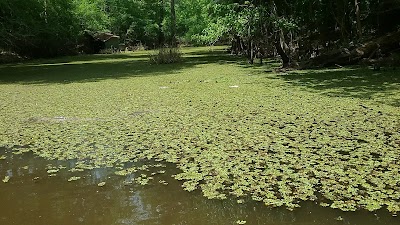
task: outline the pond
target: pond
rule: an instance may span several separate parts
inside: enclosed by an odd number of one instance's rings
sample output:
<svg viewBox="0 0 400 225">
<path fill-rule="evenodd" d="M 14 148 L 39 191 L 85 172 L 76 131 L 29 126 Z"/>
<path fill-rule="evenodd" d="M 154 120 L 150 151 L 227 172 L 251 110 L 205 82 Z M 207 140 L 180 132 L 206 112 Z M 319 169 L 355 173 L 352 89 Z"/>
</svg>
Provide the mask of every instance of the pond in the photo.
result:
<svg viewBox="0 0 400 225">
<path fill-rule="evenodd" d="M 10 177 L 7 182 L 0 182 L 0 225 L 20 224 L 41 225 L 46 224 L 69 225 L 73 224 L 132 225 L 149 225 L 158 224 L 162 225 L 235 224 L 242 223 L 258 225 L 383 225 L 400 224 L 400 217 L 394 217 L 384 209 L 374 213 L 365 211 L 347 212 L 323 207 L 311 202 L 304 202 L 300 208 L 290 211 L 285 208 L 269 208 L 261 203 L 249 200 L 240 205 L 234 197 L 223 200 L 207 200 L 200 191 L 188 192 L 181 189 L 182 182 L 174 179 L 170 176 L 178 172 L 173 165 L 167 165 L 165 174 L 158 175 L 149 185 L 143 186 L 136 184 L 127 185 L 127 180 L 131 177 L 117 176 L 113 168 L 103 168 L 71 173 L 69 169 L 74 167 L 75 161 L 51 161 L 43 159 L 28 153 L 18 155 L 9 153 L 4 149 L 0 149 L 0 155 L 6 155 L 5 159 L 0 160 L 0 178 Z M 49 167 L 60 169 L 56 174 L 48 171 Z M 130 176 L 139 176 L 138 173 Z"/>
</svg>

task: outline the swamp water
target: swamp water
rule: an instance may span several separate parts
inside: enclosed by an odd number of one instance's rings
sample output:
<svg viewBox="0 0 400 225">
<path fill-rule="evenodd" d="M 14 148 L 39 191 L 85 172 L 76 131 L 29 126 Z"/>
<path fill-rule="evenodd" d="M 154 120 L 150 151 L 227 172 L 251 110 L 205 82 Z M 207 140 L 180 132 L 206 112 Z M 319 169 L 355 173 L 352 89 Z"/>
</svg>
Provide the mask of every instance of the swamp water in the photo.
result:
<svg viewBox="0 0 400 225">
<path fill-rule="evenodd" d="M 175 180 L 171 176 L 176 170 L 172 165 L 167 166 L 165 174 L 158 175 L 146 186 L 134 184 L 126 185 L 126 180 L 131 178 L 114 175 L 115 170 L 111 168 L 96 169 L 74 173 L 67 171 L 75 166 L 75 161 L 50 161 L 39 158 L 29 153 L 18 155 L 7 153 L 5 149 L 0 149 L 0 155 L 6 155 L 5 159 L 0 160 L 0 173 L 1 179 L 8 177 L 0 183 L 0 225 L 7 225 L 45 225 L 72 225 L 76 224 L 95 225 L 151 225 L 155 224 L 166 225 L 193 225 L 214 224 L 219 225 L 244 223 L 254 225 L 389 225 L 400 224 L 400 217 L 393 217 L 385 209 L 372 213 L 366 211 L 346 212 L 322 207 L 310 202 L 303 203 L 301 208 L 290 211 L 283 207 L 270 209 L 266 207 L 261 203 L 249 200 L 242 204 L 237 203 L 236 199 L 230 198 L 223 200 L 207 200 L 199 191 L 189 192 L 182 190 L 180 181 Z M 49 176 L 47 165 L 56 166 L 61 169 L 53 176 Z M 167 185 L 159 183 L 160 180 L 167 181 Z M 68 181 L 73 176 L 76 180 Z M 139 176 L 137 173 L 131 176 Z"/>
</svg>

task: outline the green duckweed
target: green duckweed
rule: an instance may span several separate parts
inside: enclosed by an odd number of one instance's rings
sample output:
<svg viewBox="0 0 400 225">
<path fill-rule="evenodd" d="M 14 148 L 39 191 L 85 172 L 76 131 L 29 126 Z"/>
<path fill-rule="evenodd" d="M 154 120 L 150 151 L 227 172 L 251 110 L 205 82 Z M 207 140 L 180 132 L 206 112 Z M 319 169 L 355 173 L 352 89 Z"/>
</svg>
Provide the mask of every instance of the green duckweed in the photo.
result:
<svg viewBox="0 0 400 225">
<path fill-rule="evenodd" d="M 4 179 L 1 180 L 5 183 L 8 183 L 11 178 L 10 176 L 5 176 Z"/>
<path fill-rule="evenodd" d="M 327 94 L 322 91 L 311 91 L 285 79 L 291 74 L 265 73 L 259 70 L 228 63 L 209 62 L 177 70 L 173 70 L 164 65 L 152 66 L 161 71 L 139 76 L 133 71 L 122 79 L 111 78 L 78 82 L 0 83 L 0 101 L 3 105 L 0 117 L 0 131 L 1 147 L 9 148 L 16 154 L 30 152 L 49 160 L 75 160 L 77 165 L 69 171 L 73 172 L 102 167 L 118 167 L 116 174 L 123 176 L 139 172 L 138 177 L 125 183 L 144 185 L 151 183 L 153 178 L 139 173 L 164 173 L 165 163 L 173 163 L 180 171 L 174 177 L 182 182 L 182 188 L 188 191 L 201 190 L 205 197 L 212 199 L 224 199 L 228 197 L 249 198 L 271 207 L 283 206 L 293 210 L 302 201 L 318 201 L 322 206 L 335 208 L 345 211 L 354 211 L 361 208 L 373 211 L 384 208 L 394 213 L 400 211 L 400 112 L 398 107 L 385 103 L 385 97 L 378 94 L 370 99 L 358 98 Z M 36 69 L 50 76 L 68 72 L 68 68 L 42 66 L 38 65 Z M 28 73 L 30 66 L 13 68 L 11 73 L 20 74 Z M 400 96 L 399 88 L 393 88 L 390 99 Z M 136 58 L 126 62 L 126 66 L 137 65 Z M 81 177 L 70 177 L 68 181 L 77 180 Z M 95 73 L 107 73 L 107 71 L 91 71 Z M 52 173 L 59 168 L 54 168 L 47 171 Z M 335 72 L 349 73 L 344 69 Z"/>
<path fill-rule="evenodd" d="M 72 176 L 74 177 L 70 177 L 68 180 L 68 182 L 80 180 L 82 178 L 78 176 Z"/>
</svg>

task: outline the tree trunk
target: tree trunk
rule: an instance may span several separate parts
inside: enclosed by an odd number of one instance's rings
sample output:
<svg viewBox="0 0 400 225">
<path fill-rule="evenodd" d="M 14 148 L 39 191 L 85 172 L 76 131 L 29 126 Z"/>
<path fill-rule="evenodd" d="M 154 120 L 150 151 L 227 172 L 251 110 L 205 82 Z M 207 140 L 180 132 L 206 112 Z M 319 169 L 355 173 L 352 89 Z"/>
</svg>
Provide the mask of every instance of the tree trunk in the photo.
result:
<svg viewBox="0 0 400 225">
<path fill-rule="evenodd" d="M 175 0 L 171 0 L 170 2 L 171 6 L 171 38 L 171 45 L 172 47 L 176 47 L 177 46 L 176 33 L 176 19 L 175 4 Z"/>
<path fill-rule="evenodd" d="M 253 42 L 253 38 L 251 34 L 251 19 L 250 17 L 248 28 L 248 55 L 249 63 L 252 64 L 254 63 L 254 55 Z"/>
<path fill-rule="evenodd" d="M 163 29 L 163 25 L 162 25 L 164 18 L 164 0 L 160 0 L 159 5 L 160 3 L 159 11 L 160 9 L 158 24 L 158 44 L 159 46 L 157 47 L 163 47 L 164 45 L 165 39 Z"/>
<path fill-rule="evenodd" d="M 289 67 L 290 65 L 290 59 L 288 55 L 287 55 L 282 47 L 280 38 L 278 38 L 275 42 L 275 47 L 277 51 L 277 53 L 281 56 L 282 60 L 282 67 L 285 68 Z"/>
<path fill-rule="evenodd" d="M 47 8 L 47 0 L 44 0 L 44 15 L 46 25 L 48 22 L 47 18 L 48 20 L 47 10 L 48 6 Z"/>
<path fill-rule="evenodd" d="M 360 15 L 360 9 L 358 0 L 355 0 L 355 9 L 356 19 L 357 27 L 357 31 L 359 38 L 362 38 L 362 29 Z"/>
<path fill-rule="evenodd" d="M 286 53 L 284 49 L 287 46 L 282 46 L 286 44 L 285 43 L 283 37 L 284 39 L 284 36 L 281 29 L 278 29 L 275 33 L 275 38 L 274 45 L 276 49 L 276 52 L 281 56 L 282 62 L 282 68 L 286 68 L 290 66 L 290 59 L 288 55 Z M 276 17 L 278 18 L 278 15 L 276 5 L 274 1 L 275 0 L 270 0 L 269 4 L 271 9 L 271 13 Z"/>
<path fill-rule="evenodd" d="M 233 54 L 238 56 L 241 51 L 241 40 L 239 36 L 238 35 L 234 35 L 233 39 L 232 37 L 231 53 L 233 56 Z"/>
<path fill-rule="evenodd" d="M 254 62 L 254 51 L 253 42 L 250 38 L 249 43 L 248 50 L 248 54 L 249 64 L 253 64 Z"/>
<path fill-rule="evenodd" d="M 338 26 L 341 33 L 341 41 L 343 42 L 347 42 L 349 35 L 348 30 L 346 25 L 347 11 L 346 12 L 349 1 L 348 0 L 345 0 L 341 1 L 330 1 L 330 4 L 332 9 L 331 11 L 334 18 Z"/>
</svg>

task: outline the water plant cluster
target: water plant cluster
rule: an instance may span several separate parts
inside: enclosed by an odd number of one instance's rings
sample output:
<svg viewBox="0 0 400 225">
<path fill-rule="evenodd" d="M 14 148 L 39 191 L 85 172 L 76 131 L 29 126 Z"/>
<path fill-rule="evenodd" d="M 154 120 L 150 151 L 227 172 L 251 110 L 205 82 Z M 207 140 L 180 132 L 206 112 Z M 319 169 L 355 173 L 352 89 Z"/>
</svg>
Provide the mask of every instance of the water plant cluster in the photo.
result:
<svg viewBox="0 0 400 225">
<path fill-rule="evenodd" d="M 270 207 L 283 206 L 293 210 L 302 201 L 315 201 L 324 206 L 350 211 L 365 209 L 372 211 L 384 208 L 393 213 L 400 212 L 400 110 L 396 107 L 364 99 L 336 97 L 308 91 L 278 78 L 283 74 L 265 73 L 231 64 L 209 63 L 159 75 L 63 84 L 22 84 L 18 83 L 0 84 L 0 145 L 14 150 L 15 155 L 30 151 L 44 158 L 62 160 L 77 159 L 75 171 L 100 167 L 114 167 L 118 170 L 117 174 L 125 176 L 136 172 L 135 182 L 142 185 L 157 183 L 152 177 L 165 172 L 164 162 L 174 163 L 181 172 L 175 175 L 175 179 L 182 180 L 182 188 L 188 191 L 201 190 L 205 197 L 212 199 L 223 199 L 229 197 L 237 197 L 239 203 L 249 200 L 259 201 Z M 55 174 L 60 168 L 48 167 L 48 174 Z M 72 176 L 69 181 L 79 180 L 79 176 Z M 154 174 L 147 174 L 150 167 Z M 158 183 L 167 184 L 164 180 Z"/>
</svg>

